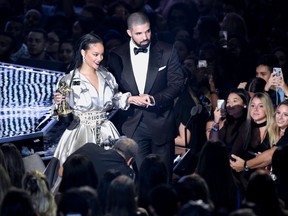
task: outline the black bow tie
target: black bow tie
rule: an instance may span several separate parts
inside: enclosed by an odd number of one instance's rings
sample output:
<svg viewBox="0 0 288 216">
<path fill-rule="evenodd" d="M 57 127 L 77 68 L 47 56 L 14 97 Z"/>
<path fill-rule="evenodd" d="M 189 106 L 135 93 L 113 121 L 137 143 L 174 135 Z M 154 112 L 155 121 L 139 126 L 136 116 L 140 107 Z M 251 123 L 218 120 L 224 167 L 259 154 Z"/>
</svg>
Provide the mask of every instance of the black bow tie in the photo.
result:
<svg viewBox="0 0 288 216">
<path fill-rule="evenodd" d="M 136 55 L 140 52 L 147 53 L 148 49 L 146 48 L 136 48 L 135 46 L 134 51 L 135 56 Z"/>
</svg>

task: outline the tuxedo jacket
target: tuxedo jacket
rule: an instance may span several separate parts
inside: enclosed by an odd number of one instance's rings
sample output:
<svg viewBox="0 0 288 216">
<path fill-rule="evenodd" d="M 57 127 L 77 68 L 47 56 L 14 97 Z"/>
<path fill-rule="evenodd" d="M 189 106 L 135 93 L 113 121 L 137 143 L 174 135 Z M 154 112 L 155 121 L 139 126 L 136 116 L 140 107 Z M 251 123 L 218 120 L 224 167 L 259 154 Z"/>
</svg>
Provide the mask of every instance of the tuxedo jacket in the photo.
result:
<svg viewBox="0 0 288 216">
<path fill-rule="evenodd" d="M 92 161 L 98 177 L 98 181 L 99 183 L 102 178 L 107 170 L 116 170 L 121 172 L 121 174 L 126 175 L 134 179 L 135 175 L 134 170 L 132 169 L 128 166 L 126 161 L 123 156 L 120 155 L 116 150 L 112 149 L 106 150 L 98 145 L 94 143 L 87 143 L 73 153 L 72 155 L 83 155 L 87 157 Z"/>
<path fill-rule="evenodd" d="M 118 130 L 128 137 L 133 138 L 134 133 L 137 128 L 139 121 L 143 121 L 149 128 L 154 144 L 161 145 L 168 141 L 174 140 L 177 130 L 173 110 L 174 99 L 181 93 L 184 85 L 184 74 L 175 48 L 169 44 L 158 41 L 154 43 L 151 43 L 150 48 L 149 58 L 146 82 L 144 92 L 154 97 L 156 106 L 142 107 L 131 105 L 127 111 L 120 111 L 117 113 L 118 117 Z M 139 95 L 138 89 L 134 75 L 130 55 L 129 41 L 114 50 L 110 53 L 108 61 L 108 67 L 110 71 L 114 75 L 119 86 L 119 90 L 123 92 L 131 92 L 132 96 Z"/>
</svg>

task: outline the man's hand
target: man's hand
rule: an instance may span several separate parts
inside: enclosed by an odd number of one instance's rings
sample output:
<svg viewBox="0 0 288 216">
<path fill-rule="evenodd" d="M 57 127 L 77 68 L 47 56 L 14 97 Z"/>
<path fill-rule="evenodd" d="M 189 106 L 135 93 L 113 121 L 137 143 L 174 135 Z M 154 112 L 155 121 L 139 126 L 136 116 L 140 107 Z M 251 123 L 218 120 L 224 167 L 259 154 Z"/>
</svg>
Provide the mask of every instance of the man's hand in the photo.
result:
<svg viewBox="0 0 288 216">
<path fill-rule="evenodd" d="M 130 96 L 128 99 L 128 103 L 133 104 L 139 106 L 143 106 L 144 108 L 144 105 L 147 109 L 148 106 L 152 106 L 150 98 L 148 94 L 141 94 L 138 96 Z"/>
<path fill-rule="evenodd" d="M 244 167 L 244 163 L 245 161 L 241 158 L 233 154 L 231 156 L 232 159 L 230 159 L 230 164 L 231 168 L 238 172 L 243 171 Z"/>
</svg>

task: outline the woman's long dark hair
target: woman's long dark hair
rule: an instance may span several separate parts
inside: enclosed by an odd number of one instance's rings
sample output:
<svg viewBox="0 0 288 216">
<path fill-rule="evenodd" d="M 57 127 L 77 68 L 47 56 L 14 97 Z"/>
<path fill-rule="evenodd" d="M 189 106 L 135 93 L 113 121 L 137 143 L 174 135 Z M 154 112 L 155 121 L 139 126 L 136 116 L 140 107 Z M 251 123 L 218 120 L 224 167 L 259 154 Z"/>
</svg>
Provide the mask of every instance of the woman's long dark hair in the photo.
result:
<svg viewBox="0 0 288 216">
<path fill-rule="evenodd" d="M 90 45 L 93 44 L 99 43 L 103 44 L 103 41 L 98 35 L 91 33 L 87 34 L 86 34 L 81 37 L 76 44 L 75 49 L 75 60 L 74 64 L 71 64 L 71 68 L 75 68 L 72 70 L 74 70 L 72 76 L 70 85 L 71 85 L 73 78 L 75 74 L 76 69 L 80 67 L 83 63 L 83 57 L 81 54 L 81 50 L 88 50 Z"/>
</svg>

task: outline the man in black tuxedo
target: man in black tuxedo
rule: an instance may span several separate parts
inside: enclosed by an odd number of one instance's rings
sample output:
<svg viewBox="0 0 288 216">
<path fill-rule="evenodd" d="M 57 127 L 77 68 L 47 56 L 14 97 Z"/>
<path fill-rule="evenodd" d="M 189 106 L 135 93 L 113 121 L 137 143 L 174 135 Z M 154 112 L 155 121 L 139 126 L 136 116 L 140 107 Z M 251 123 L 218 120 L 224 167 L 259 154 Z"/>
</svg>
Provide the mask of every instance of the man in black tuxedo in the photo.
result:
<svg viewBox="0 0 288 216">
<path fill-rule="evenodd" d="M 120 46 L 111 52 L 108 59 L 108 67 L 115 77 L 119 86 L 119 90 L 123 92 L 131 92 L 132 95 L 139 95 L 145 97 L 150 104 L 149 106 L 143 104 L 131 105 L 127 111 L 117 113 L 119 118 L 115 122 L 120 132 L 138 142 L 139 149 L 136 158 L 137 167 L 140 168 L 142 161 L 148 154 L 153 153 L 160 155 L 164 159 L 171 176 L 175 149 L 174 146 L 174 139 L 177 131 L 173 111 L 174 100 L 180 93 L 184 85 L 184 75 L 178 57 L 176 49 L 170 45 L 160 41 L 152 40 L 151 36 L 152 34 L 148 17 L 144 13 L 137 12 L 131 14 L 127 20 L 127 32 L 130 37 L 130 41 Z"/>
</svg>

